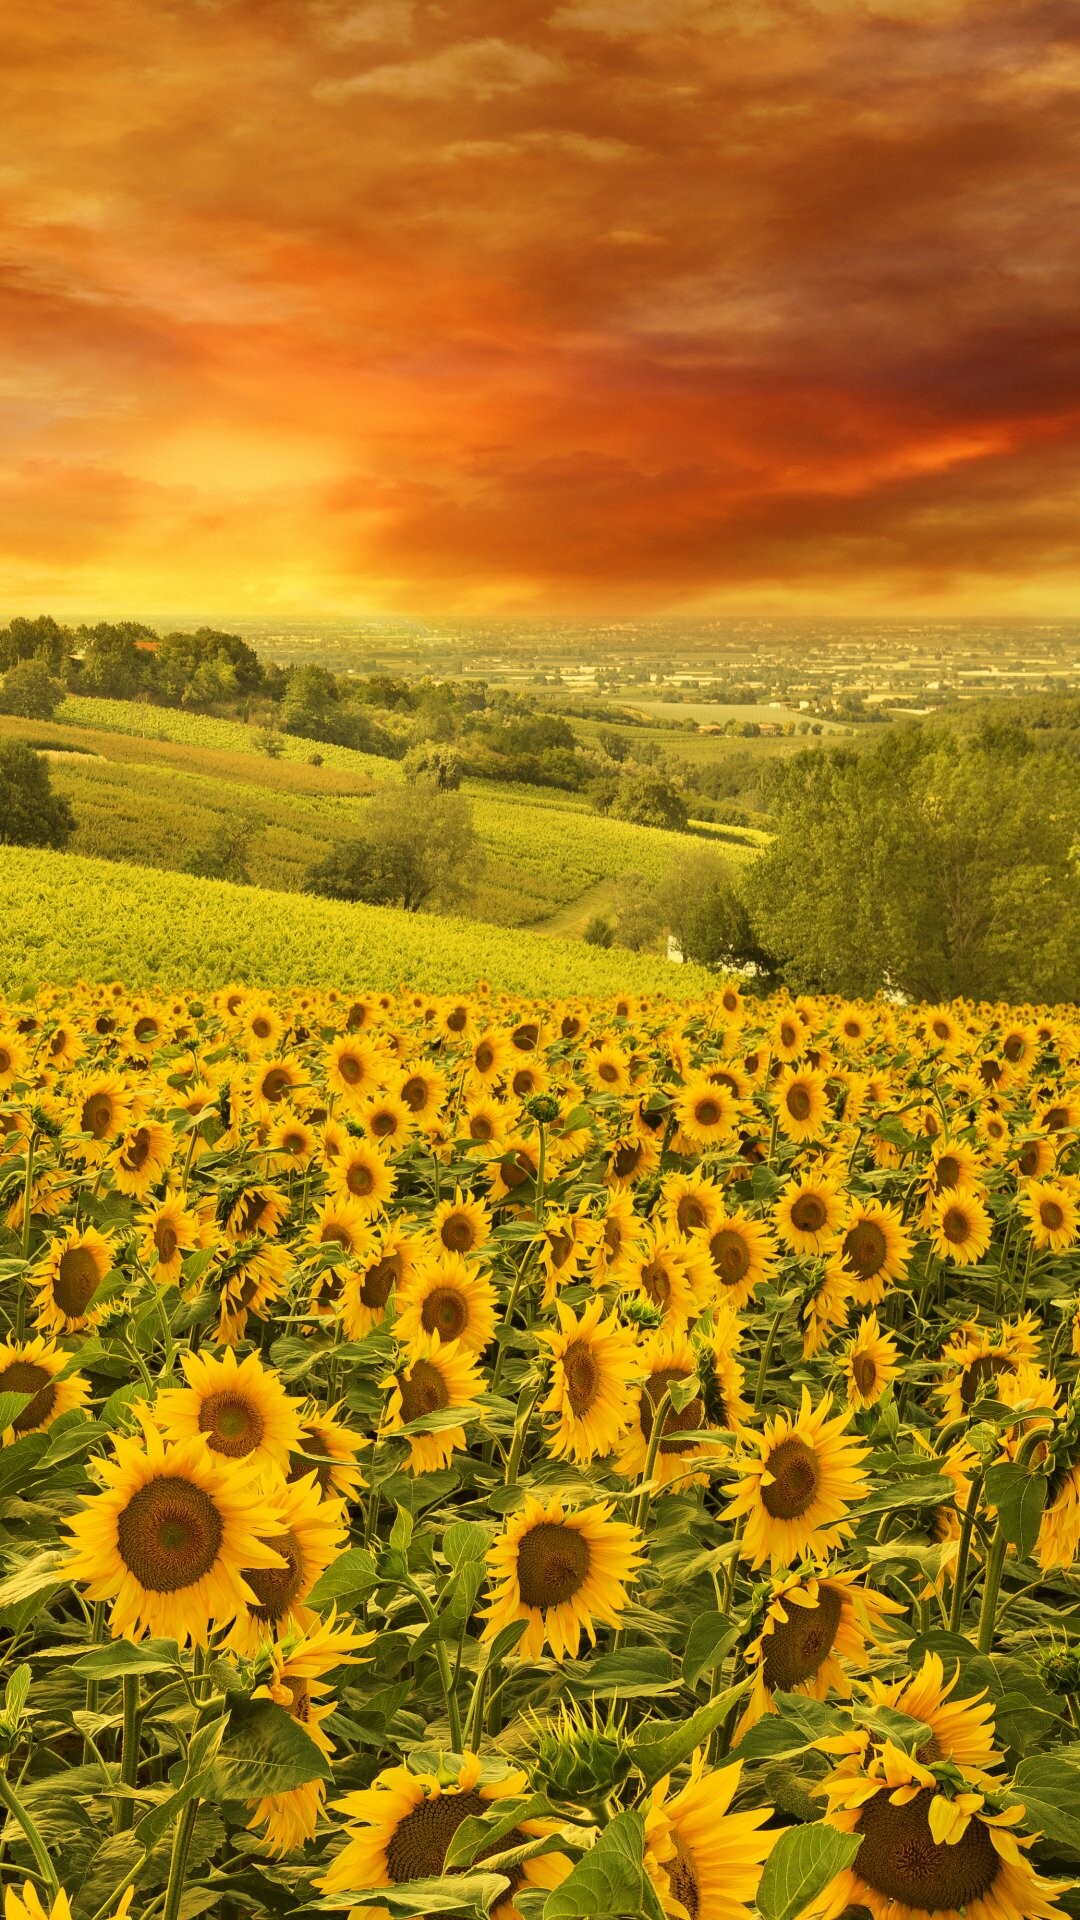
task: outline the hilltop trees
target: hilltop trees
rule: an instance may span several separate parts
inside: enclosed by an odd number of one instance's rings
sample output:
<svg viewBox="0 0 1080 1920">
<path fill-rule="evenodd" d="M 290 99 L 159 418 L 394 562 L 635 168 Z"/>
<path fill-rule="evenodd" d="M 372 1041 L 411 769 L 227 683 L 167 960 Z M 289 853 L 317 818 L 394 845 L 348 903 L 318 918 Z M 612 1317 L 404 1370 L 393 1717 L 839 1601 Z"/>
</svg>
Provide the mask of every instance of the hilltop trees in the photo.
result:
<svg viewBox="0 0 1080 1920">
<path fill-rule="evenodd" d="M 63 683 L 55 679 L 42 659 L 32 658 L 16 661 L 3 675 L 0 685 L 0 713 L 32 719 L 52 719 L 65 694 Z"/>
<path fill-rule="evenodd" d="M 0 844 L 63 849 L 75 828 L 75 819 L 68 801 L 53 793 L 48 762 L 31 748 L 20 742 L 10 741 L 0 746 Z"/>
<path fill-rule="evenodd" d="M 307 873 L 306 891 L 340 899 L 404 907 L 407 911 L 458 906 L 479 876 L 484 859 L 468 799 L 463 794 L 439 789 L 430 778 L 380 790 L 365 807 L 365 832 L 337 845 Z"/>
</svg>

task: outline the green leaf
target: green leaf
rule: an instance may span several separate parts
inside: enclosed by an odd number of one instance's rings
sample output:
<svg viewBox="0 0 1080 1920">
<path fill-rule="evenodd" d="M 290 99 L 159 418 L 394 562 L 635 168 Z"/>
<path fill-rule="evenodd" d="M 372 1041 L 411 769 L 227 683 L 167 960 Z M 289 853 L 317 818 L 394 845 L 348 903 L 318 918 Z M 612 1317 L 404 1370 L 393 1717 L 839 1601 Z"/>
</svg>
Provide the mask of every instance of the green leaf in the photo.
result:
<svg viewBox="0 0 1080 1920">
<path fill-rule="evenodd" d="M 0 1396 L 0 1432 L 7 1430 L 30 1403 L 33 1395 L 15 1392 L 2 1392 Z"/>
<path fill-rule="evenodd" d="M 28 1696 L 31 1679 L 31 1667 L 24 1663 L 14 1670 L 7 1681 L 5 1689 L 4 1708 L 5 1714 L 13 1724 L 23 1710 Z"/>
<path fill-rule="evenodd" d="M 391 1548 L 403 1555 L 407 1555 L 413 1532 L 414 1522 L 412 1512 L 398 1504 L 395 1514 L 395 1519 L 389 1536 Z"/>
<path fill-rule="evenodd" d="M 464 1563 L 483 1559 L 491 1542 L 491 1534 L 487 1528 L 477 1523 L 459 1521 L 448 1526 L 443 1534 L 442 1550 L 449 1563 L 456 1569 Z"/>
<path fill-rule="evenodd" d="M 693 1688 L 701 1674 L 712 1667 L 726 1655 L 739 1631 L 738 1627 L 733 1628 L 728 1616 L 713 1610 L 698 1616 L 693 1623 L 687 1636 L 682 1663 L 682 1679 L 687 1687 Z"/>
<path fill-rule="evenodd" d="M 353 1548 L 342 1554 L 327 1567 L 307 1598 L 307 1605 L 320 1610 L 335 1602 L 341 1606 L 370 1592 L 379 1581 L 374 1557 L 365 1549 Z"/>
<path fill-rule="evenodd" d="M 681 1722 L 646 1723 L 639 1731 L 631 1746 L 631 1756 L 647 1787 L 651 1786 L 707 1741 L 711 1735 L 724 1721 L 751 1684 L 750 1678 L 731 1688 Z"/>
<path fill-rule="evenodd" d="M 635 1647 L 604 1655 L 573 1675 L 570 1691 L 591 1698 L 620 1697 L 637 1698 L 672 1691 L 678 1686 L 671 1655 L 666 1650 L 650 1647 Z"/>
<path fill-rule="evenodd" d="M 944 1475 L 928 1475 L 916 1479 L 907 1478 L 897 1484 L 882 1487 L 859 1504 L 859 1516 L 903 1509 L 950 1504 L 955 1497 L 955 1484 Z"/>
<path fill-rule="evenodd" d="M 853 1861 L 862 1843 L 861 1836 L 845 1834 L 821 1822 L 788 1829 L 783 1833 L 766 1862 L 757 1893 L 757 1905 L 764 1920 L 795 1920 L 827 1885 Z"/>
<path fill-rule="evenodd" d="M 579 1105 L 571 1110 L 562 1120 L 560 1131 L 564 1134 L 573 1132 L 591 1126 L 594 1120 L 594 1115 L 591 1109 L 585 1105 Z"/>
<path fill-rule="evenodd" d="M 110 1430 L 102 1423 L 92 1420 L 80 1420 L 79 1423 L 56 1434 L 34 1470 L 39 1473 L 51 1470 L 64 1461 L 75 1458 L 82 1454 L 90 1452 L 97 1443 L 108 1438 Z"/>
<path fill-rule="evenodd" d="M 878 1706 L 858 1710 L 853 1717 L 883 1740 L 887 1739 L 907 1753 L 913 1755 L 929 1741 L 933 1730 L 920 1720 L 885 1706 Z"/>
<path fill-rule="evenodd" d="M 773 1696 L 777 1712 L 762 1717 L 746 1734 L 732 1754 L 742 1759 L 775 1759 L 791 1756 L 804 1751 L 818 1740 L 836 1731 L 840 1721 L 837 1711 L 823 1703 L 802 1695 L 778 1693 Z"/>
<path fill-rule="evenodd" d="M 156 1673 L 177 1670 L 180 1665 L 177 1645 L 174 1641 L 152 1640 L 137 1644 L 125 1641 L 94 1647 L 74 1662 L 71 1671 L 79 1676 L 105 1680 L 140 1673 Z"/>
<path fill-rule="evenodd" d="M 67 1585 L 68 1581 L 62 1570 L 64 1554 L 52 1549 L 47 1549 L 33 1556 L 22 1568 L 0 1583 L 0 1608 L 4 1608 L 25 1600 L 46 1588 Z"/>
<path fill-rule="evenodd" d="M 0 1499 L 11 1489 L 18 1491 L 23 1488 L 27 1476 L 47 1449 L 49 1444 L 48 1434 L 36 1433 L 27 1436 L 11 1445 L 0 1450 Z"/>
<path fill-rule="evenodd" d="M 987 1501 L 996 1508 L 1002 1531 L 1008 1543 L 1014 1547 L 1022 1560 L 1028 1558 L 1034 1549 L 1047 1496 L 1048 1482 L 1045 1474 L 1034 1472 L 1015 1462 L 1004 1462 L 989 1468 L 985 1476 L 984 1487 Z"/>
<path fill-rule="evenodd" d="M 410 1881 L 378 1889 L 378 1906 L 391 1914 L 393 1920 L 421 1920 L 425 1916 L 446 1913 L 469 1916 L 469 1920 L 487 1920 L 491 1908 L 506 1891 L 510 1883 L 505 1875 L 489 1873 L 449 1875 L 434 1879 Z M 356 1910 L 356 1894 L 327 1897 L 314 1904 L 321 1910 Z"/>
<path fill-rule="evenodd" d="M 1080 1754 L 1076 1762 L 1069 1761 L 1066 1750 L 1051 1754 L 1039 1754 L 1021 1762 L 1015 1773 L 1009 1800 L 1023 1804 L 1027 1813 L 1025 1826 L 1040 1830 L 1050 1840 L 1064 1845 L 1075 1855 L 1080 1844 Z"/>
<path fill-rule="evenodd" d="M 134 1830 L 145 1851 L 149 1853 L 168 1830 L 176 1816 L 190 1800 L 203 1797 L 213 1776 L 215 1759 L 230 1717 L 224 1714 L 196 1731 L 190 1742 L 186 1761 L 174 1791 L 163 1802 L 141 1818 Z"/>
<path fill-rule="evenodd" d="M 219 1800 L 246 1800 L 289 1791 L 304 1784 L 331 1775 L 331 1765 L 301 1725 L 282 1707 L 268 1700 L 249 1700 L 234 1705 L 216 1762 L 212 1797 Z"/>
<path fill-rule="evenodd" d="M 624 1810 L 603 1831 L 593 1848 L 578 1862 L 567 1879 L 550 1893 L 543 1909 L 544 1920 L 581 1920 L 585 1916 L 605 1916 L 605 1920 L 634 1920 L 648 1909 L 646 1902 L 647 1877 L 644 1867 L 644 1824 L 640 1813 Z"/>
<path fill-rule="evenodd" d="M 444 1856 L 443 1865 L 446 1872 L 468 1869 L 481 1849 L 493 1849 L 496 1843 L 512 1833 L 521 1822 L 550 1815 L 551 1808 L 543 1794 L 527 1798 L 504 1799 L 495 1802 L 489 1814 L 467 1817 L 454 1832 Z"/>
</svg>

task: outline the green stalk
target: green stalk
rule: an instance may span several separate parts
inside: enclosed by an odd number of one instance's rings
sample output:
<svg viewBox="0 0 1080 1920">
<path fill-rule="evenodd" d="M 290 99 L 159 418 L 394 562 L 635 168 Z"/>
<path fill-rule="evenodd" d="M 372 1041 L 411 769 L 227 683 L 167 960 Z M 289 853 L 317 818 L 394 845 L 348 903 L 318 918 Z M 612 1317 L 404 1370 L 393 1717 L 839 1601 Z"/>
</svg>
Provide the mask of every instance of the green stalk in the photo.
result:
<svg viewBox="0 0 1080 1920">
<path fill-rule="evenodd" d="M 954 1588 L 949 1623 L 950 1632 L 960 1633 L 966 1594 L 967 1571 L 971 1540 L 976 1514 L 982 1492 L 983 1476 L 978 1472 L 973 1479 L 961 1525 L 956 1563 L 954 1569 Z"/>
<path fill-rule="evenodd" d="M 185 1883 L 187 1858 L 200 1804 L 198 1797 L 194 1797 L 184 1806 L 174 1832 L 163 1916 L 163 1920 L 178 1920 Z"/>
<path fill-rule="evenodd" d="M 55 1900 L 59 1890 L 59 1883 L 48 1851 L 37 1828 L 22 1804 L 4 1773 L 0 1770 L 0 1803 L 21 1827 L 40 1874 L 50 1893 L 50 1900 Z"/>
<path fill-rule="evenodd" d="M 120 1779 L 123 1785 L 133 1787 L 137 1784 L 139 1761 L 140 1707 L 140 1684 L 138 1674 L 123 1675 L 123 1726 Z M 134 1801 L 123 1797 L 116 1802 L 114 1831 L 120 1832 L 130 1828 L 134 1815 Z"/>
<path fill-rule="evenodd" d="M 754 1412 L 760 1412 L 768 1369 L 777 1332 L 785 1310 L 782 1306 L 777 1308 L 770 1326 L 766 1343 L 761 1356 L 755 1391 Z"/>
<path fill-rule="evenodd" d="M 521 1409 L 516 1423 L 511 1450 L 507 1463 L 504 1484 L 508 1487 L 515 1485 L 533 1412 L 542 1390 L 542 1383 L 539 1383 Z"/>
<path fill-rule="evenodd" d="M 91 1645 L 96 1646 L 104 1643 L 106 1608 L 104 1602 L 96 1602 L 93 1609 Z M 88 1678 L 85 1687 L 84 1707 L 87 1715 L 97 1713 L 99 1700 L 99 1684 L 96 1679 Z M 90 1762 L 90 1746 L 84 1736 L 82 1764 L 87 1766 Z"/>
<path fill-rule="evenodd" d="M 25 1337 L 26 1291 L 25 1268 L 28 1263 L 31 1233 L 31 1206 L 36 1144 L 36 1129 L 31 1127 L 27 1143 L 26 1166 L 23 1191 L 23 1213 L 21 1235 L 21 1253 L 24 1266 L 19 1278 L 17 1300 L 16 1338 L 19 1342 Z"/>
<path fill-rule="evenodd" d="M 651 1493 L 649 1489 L 661 1443 L 667 1414 L 671 1406 L 670 1390 L 666 1389 L 655 1409 L 643 1476 L 643 1486 L 637 1502 L 634 1522 L 640 1533 L 644 1535 L 651 1503 Z"/>
<path fill-rule="evenodd" d="M 462 1731 L 459 1706 L 453 1684 L 446 1647 L 442 1639 L 436 1639 L 434 1646 L 454 1752 L 462 1751 Z M 420 1586 L 410 1578 L 404 1578 L 401 1585 L 419 1602 L 429 1625 L 436 1625 L 438 1616 L 428 1597 Z"/>
<path fill-rule="evenodd" d="M 992 1650 L 996 1618 L 997 1598 L 1007 1550 L 1007 1543 L 999 1521 L 988 1556 L 978 1630 L 978 1651 L 985 1654 Z"/>
</svg>

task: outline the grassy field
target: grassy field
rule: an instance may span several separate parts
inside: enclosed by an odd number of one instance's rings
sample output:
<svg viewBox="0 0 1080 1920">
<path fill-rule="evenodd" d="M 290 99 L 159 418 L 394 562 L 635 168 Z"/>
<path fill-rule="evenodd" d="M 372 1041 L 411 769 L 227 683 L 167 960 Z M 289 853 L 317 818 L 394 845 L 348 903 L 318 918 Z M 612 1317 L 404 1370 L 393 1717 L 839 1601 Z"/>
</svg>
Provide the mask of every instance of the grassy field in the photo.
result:
<svg viewBox="0 0 1080 1920">
<path fill-rule="evenodd" d="M 272 986 L 390 987 L 404 981 L 431 991 L 459 991 L 485 978 L 494 989 L 537 995 L 603 995 L 622 990 L 694 994 L 707 990 L 710 977 L 701 970 L 622 952 L 603 952 L 576 942 L 390 909 L 350 905 L 194 878 L 71 855 L 3 847 L 0 851 L 0 912 L 5 934 L 0 949 L 0 988 L 11 994 L 31 993 L 40 983 L 122 980 L 130 986 L 217 987 L 230 980 Z"/>
<path fill-rule="evenodd" d="M 377 788 L 400 780 L 399 763 L 328 747 L 333 762 L 310 766 L 311 743 L 288 740 L 286 756 L 276 760 L 259 751 L 255 734 L 241 724 L 119 702 L 68 700 L 57 724 L 0 719 L 0 737 L 18 737 L 61 750 L 52 761 L 54 784 L 71 802 L 78 822 L 72 852 L 178 871 L 191 849 L 207 845 L 218 825 L 244 815 L 253 823 L 249 869 L 256 885 L 284 891 L 300 891 L 307 869 L 335 843 L 361 830 L 366 803 Z M 469 908 L 474 917 L 500 926 L 543 925 L 577 903 L 600 884 L 634 872 L 654 881 L 687 850 L 686 837 L 610 819 L 594 813 L 582 797 L 549 789 L 470 782 L 467 787 L 486 858 L 484 873 Z M 698 831 L 717 840 L 735 861 L 752 856 L 754 837 L 705 827 Z M 158 738 L 159 720 L 169 737 Z"/>
</svg>

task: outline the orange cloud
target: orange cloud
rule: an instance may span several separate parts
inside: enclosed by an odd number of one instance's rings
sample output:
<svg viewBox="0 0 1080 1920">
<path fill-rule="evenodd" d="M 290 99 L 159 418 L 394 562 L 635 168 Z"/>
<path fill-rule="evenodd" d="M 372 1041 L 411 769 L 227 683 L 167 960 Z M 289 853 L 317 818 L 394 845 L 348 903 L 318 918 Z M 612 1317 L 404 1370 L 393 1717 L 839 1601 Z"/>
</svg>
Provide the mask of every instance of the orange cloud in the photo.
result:
<svg viewBox="0 0 1080 1920">
<path fill-rule="evenodd" d="M 777 607 L 1071 611 L 1080 579 L 1076 489 L 1080 457 L 1080 266 L 1071 238 L 1080 130 L 1080 26 L 1061 0 L 523 0 L 512 9 L 493 0 L 179 0 L 100 0 L 82 11 L 45 0 L 13 21 L 0 91 L 8 157 L 0 172 L 6 234 L 0 267 L 0 579 L 7 609 L 537 610 Z"/>
</svg>

